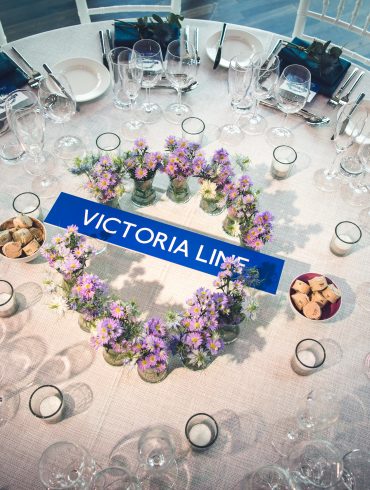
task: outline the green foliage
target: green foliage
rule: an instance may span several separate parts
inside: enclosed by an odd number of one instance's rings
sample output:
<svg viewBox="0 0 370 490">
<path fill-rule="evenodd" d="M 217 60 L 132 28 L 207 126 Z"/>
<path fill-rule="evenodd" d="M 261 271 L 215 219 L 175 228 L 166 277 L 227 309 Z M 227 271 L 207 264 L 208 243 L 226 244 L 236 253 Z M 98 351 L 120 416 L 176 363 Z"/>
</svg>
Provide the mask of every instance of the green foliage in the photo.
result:
<svg viewBox="0 0 370 490">
<path fill-rule="evenodd" d="M 306 53 L 307 53 L 308 58 L 317 63 L 319 67 L 321 74 L 325 74 L 329 73 L 338 63 L 343 50 L 337 46 L 333 46 L 329 49 L 328 49 L 332 41 L 323 42 L 315 40 L 309 46 L 305 48 L 301 46 L 298 46 L 293 43 L 288 43 L 288 47 L 289 46 L 296 48 Z"/>
</svg>

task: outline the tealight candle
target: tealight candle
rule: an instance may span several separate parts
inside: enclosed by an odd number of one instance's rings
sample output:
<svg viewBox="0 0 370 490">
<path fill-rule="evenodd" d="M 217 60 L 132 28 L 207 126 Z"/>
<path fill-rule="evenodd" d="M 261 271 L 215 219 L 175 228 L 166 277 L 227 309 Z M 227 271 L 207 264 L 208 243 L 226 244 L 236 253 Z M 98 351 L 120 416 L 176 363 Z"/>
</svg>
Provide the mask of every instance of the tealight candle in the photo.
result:
<svg viewBox="0 0 370 490">
<path fill-rule="evenodd" d="M 14 314 L 17 309 L 17 305 L 16 298 L 14 290 L 12 286 L 8 281 L 4 280 L 0 280 L 0 317 L 8 317 Z"/>
<path fill-rule="evenodd" d="M 295 350 L 295 354 L 291 360 L 291 367 L 297 374 L 302 375 L 309 375 L 323 365 L 326 357 L 325 349 L 319 342 L 313 339 L 304 339 L 298 343 Z"/>
<path fill-rule="evenodd" d="M 58 422 L 62 419 L 64 402 L 62 393 L 56 386 L 50 385 L 43 385 L 36 389 L 32 394 L 29 401 L 29 407 L 32 414 L 48 423 L 54 423 Z"/>
<path fill-rule="evenodd" d="M 271 172 L 273 177 L 277 179 L 283 179 L 287 178 L 290 172 L 293 165 L 297 158 L 297 154 L 294 149 L 286 145 L 282 145 L 275 148 L 273 152 L 273 158 L 271 168 Z"/>
<path fill-rule="evenodd" d="M 332 238 L 330 244 L 330 249 L 332 253 L 339 256 L 343 256 L 349 253 L 355 244 L 361 239 L 362 233 L 359 227 L 354 223 L 348 221 L 344 221 L 337 224 Z"/>
<path fill-rule="evenodd" d="M 13 201 L 13 208 L 17 213 L 24 214 L 32 218 L 36 218 L 37 219 L 42 220 L 43 218 L 41 207 L 40 199 L 35 193 L 29 192 L 23 192 L 15 197 Z"/>
<path fill-rule="evenodd" d="M 197 450 L 203 450 L 208 448 L 216 441 L 218 434 L 218 426 L 214 418 L 207 414 L 203 413 L 199 413 L 194 415 L 188 420 L 185 428 L 185 432 L 186 436 L 190 443 L 193 448 Z"/>
</svg>

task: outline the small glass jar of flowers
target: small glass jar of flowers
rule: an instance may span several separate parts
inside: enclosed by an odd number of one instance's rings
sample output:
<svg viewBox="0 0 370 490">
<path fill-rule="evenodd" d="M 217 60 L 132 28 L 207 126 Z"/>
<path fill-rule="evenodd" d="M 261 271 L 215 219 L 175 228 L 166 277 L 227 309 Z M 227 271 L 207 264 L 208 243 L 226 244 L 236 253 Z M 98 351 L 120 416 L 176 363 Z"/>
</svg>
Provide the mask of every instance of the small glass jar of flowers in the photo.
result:
<svg viewBox="0 0 370 490">
<path fill-rule="evenodd" d="M 170 179 L 169 186 L 166 193 L 170 200 L 176 203 L 183 203 L 188 201 L 191 196 L 187 179 L 195 173 L 194 168 L 198 169 L 206 163 L 203 153 L 199 148 L 199 145 L 188 141 L 184 139 L 173 136 L 169 136 L 166 140 L 166 151 L 168 152 L 163 163 L 162 171 L 168 175 Z"/>
<path fill-rule="evenodd" d="M 240 241 L 241 245 L 252 250 L 257 251 L 261 250 L 265 244 L 272 239 L 273 221 L 273 216 L 268 210 L 263 212 L 257 212 L 249 217 L 246 213 L 240 220 Z"/>
<path fill-rule="evenodd" d="M 103 348 L 103 356 L 106 362 L 113 366 L 122 366 L 134 360 L 136 350 L 134 346 L 136 343 L 135 339 L 141 335 L 143 328 L 142 323 L 138 320 L 139 312 L 134 302 L 126 302 L 116 299 L 110 299 L 105 303 L 104 308 L 100 318 L 96 322 L 96 326 L 94 334 L 91 338 L 91 343 L 96 350 Z"/>
<path fill-rule="evenodd" d="M 177 314 L 170 311 L 167 317 L 167 326 L 169 333 L 173 352 L 179 354 L 185 367 L 194 370 L 198 370 L 205 369 L 213 360 L 223 350 L 224 344 L 218 331 L 218 325 L 219 305 L 215 296 L 210 290 L 203 288 L 199 288 L 192 297 L 187 300 L 187 309 L 182 313 Z"/>
<path fill-rule="evenodd" d="M 70 292 L 78 277 L 83 273 L 89 258 L 95 251 L 93 247 L 88 242 L 85 236 L 78 233 L 78 227 L 75 225 L 68 226 L 64 235 L 59 234 L 53 237 L 51 245 L 44 248 L 41 252 L 43 256 L 47 261 L 49 266 L 61 274 L 63 279 L 61 287 L 67 295 Z"/>
<path fill-rule="evenodd" d="M 236 237 L 240 236 L 240 222 L 242 218 L 245 219 L 249 218 L 255 214 L 257 210 L 257 204 L 260 191 L 253 189 L 253 184 L 251 178 L 247 175 L 242 175 L 236 182 L 232 182 L 227 187 L 227 198 L 226 202 L 227 210 L 227 215 L 222 224 L 223 229 L 228 235 Z"/>
<path fill-rule="evenodd" d="M 134 148 L 126 153 L 124 159 L 125 166 L 130 176 L 134 181 L 134 189 L 131 198 L 132 202 L 137 206 L 141 207 L 153 204 L 156 198 L 156 193 L 153 187 L 153 181 L 157 170 L 161 168 L 163 163 L 163 154 L 159 152 L 148 152 L 148 144 L 144 138 L 138 138 L 134 143 Z"/>
<path fill-rule="evenodd" d="M 226 204 L 227 191 L 230 184 L 231 184 L 234 173 L 231 167 L 231 164 L 228 152 L 222 148 L 215 151 L 211 161 L 202 166 L 200 170 L 195 174 L 199 178 L 199 182 L 201 186 L 201 198 L 200 207 L 207 213 L 213 215 L 219 214 L 223 211 Z"/>
<path fill-rule="evenodd" d="M 119 156 L 101 155 L 96 155 L 92 154 L 82 158 L 75 158 L 73 165 L 69 170 L 72 174 L 79 175 L 85 174 L 89 180 L 83 185 L 92 195 L 95 199 L 104 204 L 113 207 L 119 208 L 119 200 L 122 196 L 125 190 L 122 181 L 126 171 L 122 160 Z"/>
<path fill-rule="evenodd" d="M 257 268 L 244 268 L 240 263 L 239 258 L 227 257 L 221 265 L 217 278 L 214 282 L 214 285 L 219 292 L 214 295 L 216 302 L 219 306 L 219 315 L 218 319 L 219 327 L 219 333 L 225 344 L 229 344 L 237 338 L 240 332 L 240 325 L 246 318 L 250 319 L 254 319 L 258 305 L 249 289 L 257 285 L 259 278 L 259 274 Z"/>
<path fill-rule="evenodd" d="M 170 352 L 167 337 L 167 332 L 165 323 L 158 318 L 151 318 L 145 323 L 143 332 L 136 342 L 134 347 L 139 377 L 148 383 L 156 383 L 162 381 L 168 374 L 168 363 Z"/>
</svg>

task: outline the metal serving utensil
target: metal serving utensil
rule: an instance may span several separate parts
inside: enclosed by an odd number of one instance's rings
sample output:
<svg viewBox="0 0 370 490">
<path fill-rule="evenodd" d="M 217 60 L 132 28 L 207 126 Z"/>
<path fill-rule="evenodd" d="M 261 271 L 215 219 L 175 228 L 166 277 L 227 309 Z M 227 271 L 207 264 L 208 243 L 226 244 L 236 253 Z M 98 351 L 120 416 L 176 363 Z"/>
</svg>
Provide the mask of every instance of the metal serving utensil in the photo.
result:
<svg viewBox="0 0 370 490">
<path fill-rule="evenodd" d="M 302 109 L 296 113 L 293 113 L 293 115 L 297 115 L 303 118 L 306 122 L 308 124 L 312 126 L 322 126 L 330 124 L 330 118 L 326 116 L 320 116 L 311 112 L 310 112 L 305 109 Z M 277 105 L 272 102 L 266 100 L 259 103 L 262 105 L 273 109 L 280 110 Z"/>
</svg>

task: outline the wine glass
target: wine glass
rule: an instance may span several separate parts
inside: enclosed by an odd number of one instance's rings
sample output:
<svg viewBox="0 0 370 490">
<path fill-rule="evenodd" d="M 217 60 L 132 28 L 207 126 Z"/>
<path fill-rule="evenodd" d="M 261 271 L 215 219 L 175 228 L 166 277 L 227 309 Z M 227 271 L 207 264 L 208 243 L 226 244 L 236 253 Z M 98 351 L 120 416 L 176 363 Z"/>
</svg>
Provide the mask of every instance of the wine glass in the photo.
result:
<svg viewBox="0 0 370 490">
<path fill-rule="evenodd" d="M 360 145 L 357 156 L 352 159 L 356 161 L 359 168 L 358 172 L 361 176 L 361 178 L 351 180 L 348 185 L 342 188 L 342 196 L 346 202 L 354 206 L 362 206 L 368 203 L 370 194 L 367 183 L 370 172 L 370 133 L 366 138 L 367 143 Z"/>
<path fill-rule="evenodd" d="M 255 99 L 253 111 L 249 114 L 241 117 L 241 127 L 247 134 L 261 134 L 265 131 L 267 124 L 266 120 L 259 112 L 259 103 L 273 96 L 279 77 L 279 71 L 280 61 L 278 57 L 273 56 L 267 66 L 263 66 L 257 69 L 256 70 L 256 75 L 253 79 L 252 89 L 254 98 Z"/>
<path fill-rule="evenodd" d="M 176 483 L 178 475 L 178 469 L 175 457 L 175 445 L 170 433 L 164 429 L 161 428 L 147 429 L 141 436 L 138 442 L 139 464 L 137 475 L 139 481 L 143 489 L 156 488 L 163 490 L 174 487 Z"/>
<path fill-rule="evenodd" d="M 368 488 L 370 480 L 370 452 L 364 451 L 358 449 L 354 449 L 343 456 L 343 471 L 342 480 L 348 490 L 359 490 Z"/>
<path fill-rule="evenodd" d="M 333 136 L 331 139 L 335 142 L 336 155 L 327 168 L 320 169 L 314 173 L 314 185 L 320 190 L 327 192 L 332 192 L 338 189 L 339 184 L 337 172 L 338 162 L 338 156 L 344 152 L 354 144 L 357 138 L 359 138 L 363 130 L 367 117 L 367 113 L 359 111 L 351 115 L 354 105 L 352 104 L 347 104 L 339 110 Z M 350 122 L 347 121 L 351 118 Z"/>
<path fill-rule="evenodd" d="M 168 121 L 180 125 L 183 120 L 191 115 L 192 111 L 189 105 L 183 103 L 181 99 L 182 90 L 190 85 L 195 79 L 197 71 L 197 66 L 196 53 L 193 45 L 183 39 L 175 40 L 168 44 L 165 60 L 165 74 L 170 83 L 177 91 L 177 102 L 169 105 L 165 111 L 165 116 Z"/>
<path fill-rule="evenodd" d="M 154 87 L 162 76 L 163 70 L 163 61 L 161 47 L 156 41 L 149 39 L 141 39 L 134 44 L 133 51 L 142 59 L 143 68 L 142 87 L 144 87 L 146 91 L 146 100 L 139 109 L 142 120 L 146 123 L 154 123 L 160 118 L 162 111 L 158 104 L 151 102 L 150 97 L 150 89 Z"/>
<path fill-rule="evenodd" d="M 122 129 L 124 136 L 130 141 L 136 139 L 139 135 L 142 136 L 146 131 L 145 124 L 141 121 L 136 119 L 135 115 L 134 106 L 139 93 L 143 76 L 143 66 L 141 57 L 137 56 L 134 51 L 128 48 L 124 48 L 120 53 L 118 57 L 118 63 L 120 75 L 122 80 L 123 88 L 130 101 L 129 121 L 124 122 Z"/>
<path fill-rule="evenodd" d="M 12 122 L 15 133 L 25 152 L 29 154 L 34 161 L 33 172 L 36 176 L 32 182 L 32 190 L 38 195 L 45 198 L 52 197 L 58 194 L 60 189 L 58 179 L 46 171 L 47 160 L 50 159 L 50 155 L 44 152 L 45 122 L 43 115 L 39 109 L 34 108 L 32 109 L 16 111 L 12 117 Z"/>
<path fill-rule="evenodd" d="M 93 479 L 96 468 L 96 463 L 86 449 L 73 443 L 64 441 L 60 441 L 51 445 L 43 452 L 39 461 L 39 476 L 42 483 L 49 489 L 65 489 L 88 488 Z"/>
<path fill-rule="evenodd" d="M 276 465 L 266 465 L 256 470 L 253 474 L 251 478 L 251 490 L 294 490 L 297 488 L 294 484 L 288 472 L 284 469 Z"/>
<path fill-rule="evenodd" d="M 305 106 L 310 92 L 311 79 L 311 75 L 308 69 L 301 65 L 293 64 L 286 67 L 281 74 L 276 84 L 275 95 L 278 108 L 285 113 L 285 122 L 284 127 L 274 127 L 269 129 L 267 133 L 267 138 L 269 142 L 275 146 L 284 145 L 291 145 L 293 141 L 293 133 L 286 127 L 286 121 L 288 114 L 297 112 Z"/>
<path fill-rule="evenodd" d="M 38 94 L 40 103 L 44 111 L 45 116 L 55 123 L 64 125 L 67 122 L 69 122 L 76 112 L 76 101 L 69 83 L 62 74 L 54 73 L 52 78 L 48 76 L 40 80 L 39 85 Z M 81 139 L 75 135 L 65 134 L 57 139 L 54 145 L 54 151 L 56 155 L 63 159 L 70 160 L 74 158 L 83 156 L 85 151 L 85 147 Z"/>
<path fill-rule="evenodd" d="M 251 85 L 256 72 L 256 64 L 254 59 L 250 58 L 250 59 L 241 61 L 236 56 L 230 60 L 228 75 L 228 91 L 231 102 L 231 106 L 235 114 L 235 119 L 233 123 L 225 125 L 220 128 L 220 135 L 221 139 L 231 144 L 237 144 L 244 138 L 244 134 L 239 124 L 239 119 L 238 106 L 247 93 Z"/>
</svg>

